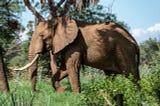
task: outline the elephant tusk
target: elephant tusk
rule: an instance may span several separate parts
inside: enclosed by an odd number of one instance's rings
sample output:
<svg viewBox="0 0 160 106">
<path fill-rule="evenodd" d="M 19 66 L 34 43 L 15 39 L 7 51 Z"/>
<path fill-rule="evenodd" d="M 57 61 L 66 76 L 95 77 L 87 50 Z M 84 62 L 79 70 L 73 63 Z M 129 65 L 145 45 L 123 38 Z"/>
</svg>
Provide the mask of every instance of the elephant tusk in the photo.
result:
<svg viewBox="0 0 160 106">
<path fill-rule="evenodd" d="M 16 71 L 21 71 L 29 67 L 38 59 L 39 55 L 40 54 L 36 54 L 36 55 L 32 61 L 24 66 L 20 68 L 16 68 L 12 70 Z"/>
</svg>

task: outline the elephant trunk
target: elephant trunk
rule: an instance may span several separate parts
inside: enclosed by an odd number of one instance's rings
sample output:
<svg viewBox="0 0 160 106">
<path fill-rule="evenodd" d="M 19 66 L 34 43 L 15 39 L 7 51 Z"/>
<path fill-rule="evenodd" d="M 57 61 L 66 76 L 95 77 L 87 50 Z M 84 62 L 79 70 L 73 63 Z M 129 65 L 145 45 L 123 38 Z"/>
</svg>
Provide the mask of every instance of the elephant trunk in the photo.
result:
<svg viewBox="0 0 160 106">
<path fill-rule="evenodd" d="M 37 77 L 36 79 L 37 75 L 38 61 L 38 59 L 36 59 L 33 64 L 29 67 L 29 73 L 31 77 L 32 84 L 31 87 L 32 85 L 32 90 L 35 90 L 35 88 L 37 80 L 36 81 Z M 34 58 L 36 55 L 34 54 L 29 54 L 29 61 L 31 62 Z"/>
<path fill-rule="evenodd" d="M 35 60 L 32 65 L 31 65 L 29 69 L 29 73 L 31 76 L 32 86 L 32 90 L 35 90 L 37 75 L 38 61 L 38 56 L 41 52 L 42 54 L 43 48 L 43 42 L 42 38 L 36 38 L 38 37 L 34 34 L 33 34 L 29 48 L 29 53 L 28 57 L 31 64 L 32 60 L 36 59 Z"/>
<path fill-rule="evenodd" d="M 41 36 L 38 35 L 40 34 L 36 32 L 38 31 L 35 31 L 32 36 L 31 43 L 30 41 L 29 52 L 28 57 L 30 62 L 33 60 L 36 55 L 42 53 L 43 49 L 43 40 Z M 37 68 L 38 60 L 37 60 L 33 63 L 35 64 L 32 64 L 30 68 L 31 72 L 33 71 L 31 70 L 36 70 Z"/>
<path fill-rule="evenodd" d="M 32 37 L 29 48 L 29 52 L 28 56 L 30 63 L 29 63 L 26 65 L 20 68 L 13 69 L 13 70 L 18 71 L 19 70 L 20 71 L 25 69 L 29 67 L 30 73 L 34 72 L 35 69 L 36 71 L 37 67 L 39 54 L 42 53 L 43 49 L 43 41 L 41 37 L 40 38 L 36 32 L 34 32 L 32 36 Z"/>
</svg>

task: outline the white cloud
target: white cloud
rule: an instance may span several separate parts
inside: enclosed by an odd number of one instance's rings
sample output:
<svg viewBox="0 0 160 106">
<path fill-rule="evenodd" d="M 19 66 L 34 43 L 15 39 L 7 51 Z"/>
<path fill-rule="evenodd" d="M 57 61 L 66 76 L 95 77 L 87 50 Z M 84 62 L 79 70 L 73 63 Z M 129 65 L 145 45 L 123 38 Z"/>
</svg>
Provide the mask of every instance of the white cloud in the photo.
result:
<svg viewBox="0 0 160 106">
<path fill-rule="evenodd" d="M 158 38 L 159 40 L 160 36 L 160 23 L 158 23 L 150 27 L 145 29 L 140 29 L 142 28 L 138 29 L 133 29 L 131 32 L 133 36 L 134 36 L 138 43 L 140 43 L 150 38 Z"/>
<path fill-rule="evenodd" d="M 160 32 L 160 23 L 157 24 L 156 24 L 153 26 L 148 28 L 147 30 L 151 32 Z"/>
</svg>

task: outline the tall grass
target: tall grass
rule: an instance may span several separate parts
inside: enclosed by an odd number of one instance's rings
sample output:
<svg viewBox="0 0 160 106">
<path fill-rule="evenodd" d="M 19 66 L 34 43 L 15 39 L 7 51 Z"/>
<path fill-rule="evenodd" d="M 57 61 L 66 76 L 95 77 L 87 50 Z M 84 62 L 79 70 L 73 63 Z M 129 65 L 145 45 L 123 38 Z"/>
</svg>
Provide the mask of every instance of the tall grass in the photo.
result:
<svg viewBox="0 0 160 106">
<path fill-rule="evenodd" d="M 69 88 L 68 91 L 61 93 L 57 93 L 52 87 L 49 79 L 39 80 L 38 79 L 37 87 L 36 85 L 37 91 L 33 93 L 30 87 L 30 81 L 28 80 L 24 81 L 19 78 L 17 79 L 16 77 L 16 80 L 11 80 L 9 84 L 10 84 L 11 91 L 9 94 L 1 93 L 0 94 L 0 106 L 82 106 L 80 105 L 85 106 L 84 103 L 85 103 L 82 99 L 82 94 L 73 93 Z M 68 84 L 68 80 L 64 80 L 63 82 L 64 84 Z"/>
<path fill-rule="evenodd" d="M 119 94 L 123 94 L 124 96 L 124 105 L 127 106 L 134 106 L 139 105 L 137 104 L 141 102 L 144 106 L 159 106 L 160 104 L 160 89 L 159 91 L 160 83 L 160 74 L 158 70 L 154 73 L 146 74 L 142 74 L 140 83 L 142 87 L 141 91 L 138 91 L 136 87 L 132 82 L 133 78 L 134 77 L 130 76 L 129 79 L 125 78 L 123 75 L 109 76 L 111 77 L 102 75 L 102 73 L 99 73 L 100 71 L 90 68 L 86 68 L 81 76 L 81 81 L 82 93 L 78 94 L 71 91 L 70 85 L 67 78 L 62 81 L 62 85 L 64 85 L 67 87 L 67 91 L 66 91 L 62 93 L 58 93 L 52 88 L 51 83 L 49 78 L 42 79 L 41 77 L 38 77 L 38 82 L 36 87 L 37 91 L 36 92 L 32 92 L 30 85 L 30 80 L 27 78 L 20 76 L 18 76 L 9 81 L 9 85 L 10 85 L 11 90 L 10 94 L 0 93 L 0 106 L 105 106 L 109 104 L 115 105 L 115 101 L 114 99 L 115 95 Z M 145 69 L 140 69 L 143 71 L 147 70 L 144 68 Z"/>
</svg>

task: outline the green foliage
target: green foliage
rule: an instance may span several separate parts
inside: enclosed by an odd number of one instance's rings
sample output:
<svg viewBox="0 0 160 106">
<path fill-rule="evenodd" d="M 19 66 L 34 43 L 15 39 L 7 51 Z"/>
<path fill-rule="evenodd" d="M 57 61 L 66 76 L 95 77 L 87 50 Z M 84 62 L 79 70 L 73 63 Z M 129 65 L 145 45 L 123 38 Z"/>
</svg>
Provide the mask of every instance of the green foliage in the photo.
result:
<svg viewBox="0 0 160 106">
<path fill-rule="evenodd" d="M 102 9 L 105 8 L 101 5 L 96 5 L 98 6 L 91 6 L 81 11 L 71 11 L 69 15 L 71 16 L 69 17 L 71 17 L 78 20 L 90 23 L 97 23 L 110 21 L 114 20 L 115 16 L 112 15 L 114 14 L 108 14 L 110 13 L 106 14 L 108 13 Z"/>
<path fill-rule="evenodd" d="M 8 61 L 6 61 L 9 67 L 16 67 L 25 65 L 28 61 L 27 62 L 28 58 L 28 52 L 29 42 L 27 41 L 21 42 L 17 42 L 19 41 L 16 40 L 12 41 L 9 45 L 8 44 L 9 48 L 5 55 L 6 56 L 6 60 Z"/>
<path fill-rule="evenodd" d="M 117 19 L 116 15 L 105 10 L 107 10 L 107 8 L 106 8 L 102 5 L 97 5 L 95 6 L 91 6 L 81 11 L 70 11 L 69 16 L 72 18 L 77 20 L 86 22 L 91 23 L 99 23 L 113 21 L 119 24 L 123 27 L 128 30 L 130 29 L 126 23 L 122 21 L 117 20 Z"/>
<path fill-rule="evenodd" d="M 152 73 L 154 74 L 144 75 L 143 75 L 141 79 L 140 84 L 142 88 L 139 92 L 139 90 L 137 90 L 137 88 L 132 82 L 133 77 L 131 75 L 128 79 L 121 75 L 119 75 L 108 77 L 110 76 L 105 77 L 99 76 L 101 75 L 92 76 L 92 79 L 87 83 L 82 84 L 83 90 L 82 94 L 83 93 L 85 95 L 83 99 L 86 101 L 87 105 L 92 106 L 105 106 L 111 104 L 114 106 L 115 104 L 116 106 L 114 98 L 117 94 L 123 94 L 124 100 L 124 106 L 136 106 L 141 103 L 142 104 L 145 106 L 147 105 L 152 106 L 158 106 L 160 101 L 160 92 L 159 87 L 160 89 L 160 83 L 159 79 L 160 77 L 160 73 Z"/>
<path fill-rule="evenodd" d="M 146 101 L 147 104 L 157 106 L 155 105 L 159 105 L 156 103 L 160 102 L 160 89 L 159 91 L 160 85 L 160 79 L 159 81 L 160 77 L 160 73 L 159 72 L 156 72 L 152 73 L 148 74 L 150 75 L 146 75 L 142 76 L 142 79 L 140 83 L 141 83 L 142 89 L 142 94 L 143 92 L 142 98 L 143 96 L 142 100 L 145 101 Z"/>
<path fill-rule="evenodd" d="M 61 82 L 63 86 L 64 85 L 67 86 L 67 91 L 62 93 L 58 93 L 52 88 L 50 80 L 47 77 L 42 79 L 41 76 L 42 73 L 39 72 L 38 77 L 37 90 L 36 92 L 32 92 L 31 90 L 29 78 L 27 74 L 23 73 L 19 74 L 11 80 L 9 82 L 11 90 L 11 94 L 7 94 L 1 93 L 0 96 L 0 105 L 3 106 L 10 106 L 14 105 L 19 106 L 19 105 L 26 106 L 31 106 L 29 105 L 38 106 L 52 106 L 53 104 L 57 106 L 105 106 L 109 104 L 116 105 L 115 101 L 114 99 L 117 94 L 123 94 L 124 100 L 124 106 L 136 106 L 140 103 L 144 105 L 144 106 L 148 105 L 149 106 L 158 106 L 160 102 L 160 80 L 159 82 L 160 77 L 160 73 L 156 72 L 151 74 L 141 76 L 140 86 L 141 84 L 142 89 L 139 91 L 136 86 L 132 83 L 133 77 L 131 74 L 128 79 L 123 76 L 124 75 L 108 76 L 104 76 L 100 71 L 90 68 L 85 68 L 86 72 L 85 73 L 81 73 L 81 82 L 82 90 L 81 94 L 74 93 L 72 92 L 69 84 L 68 79 L 66 79 Z"/>
<path fill-rule="evenodd" d="M 9 0 L 1 0 L 0 3 L 0 29 L 1 33 L 0 38 L 0 46 L 1 44 L 3 48 L 5 51 L 8 46 L 7 44 L 9 44 L 15 37 L 17 29 L 18 31 L 19 29 L 20 24 L 16 18 L 19 18 L 15 15 L 21 12 L 23 10 L 22 5 L 19 5 L 21 4 L 17 1 Z"/>
<path fill-rule="evenodd" d="M 11 81 L 10 80 L 11 92 L 10 94 L 0 94 L 0 105 L 3 106 L 54 106 L 52 105 L 59 106 L 86 106 L 82 104 L 85 104 L 81 96 L 83 95 L 75 93 L 71 92 L 56 93 L 51 86 L 51 83 L 46 80 L 40 80 L 39 78 L 37 85 L 37 90 L 36 92 L 32 92 L 30 88 L 30 82 L 26 81 L 26 79 L 24 80 L 22 80 L 23 78 L 18 77 L 13 79 L 16 79 Z"/>
<path fill-rule="evenodd" d="M 141 58 L 142 64 L 153 65 L 153 66 L 160 63 L 160 41 L 156 40 L 158 39 L 153 39 L 151 38 L 145 41 L 141 44 L 140 43 L 141 54 Z"/>
<path fill-rule="evenodd" d="M 88 105 L 99 106 L 109 105 L 109 101 L 108 103 L 109 100 L 111 104 L 114 105 L 115 105 L 115 102 L 114 97 L 118 94 L 123 94 L 124 96 L 124 104 L 127 106 L 133 105 L 133 106 L 138 104 L 140 101 L 140 94 L 136 88 L 136 86 L 130 81 L 133 79 L 131 75 L 130 79 L 126 79 L 125 77 L 121 75 L 114 76 L 108 77 L 110 76 L 105 77 L 101 77 L 98 75 L 99 76 L 95 76 L 95 78 L 93 78 L 89 84 L 82 85 L 84 86 L 84 90 L 83 93 L 85 96 L 84 100 L 85 99 Z M 108 100 L 106 102 L 106 97 Z"/>
<path fill-rule="evenodd" d="M 101 70 L 94 69 L 89 67 L 85 68 L 85 70 L 82 75 L 83 77 L 81 81 L 82 83 L 83 81 L 82 88 L 82 93 L 84 94 L 84 98 L 83 98 L 89 106 L 100 106 L 109 105 L 109 101 L 112 105 L 115 105 L 115 102 L 114 97 L 118 94 L 123 94 L 124 96 L 124 106 L 136 106 L 141 103 L 142 105 L 147 106 L 158 106 L 160 102 L 160 89 L 159 91 L 160 85 L 160 68 L 159 64 L 155 64 L 157 65 L 150 65 L 152 66 L 145 65 L 141 65 L 140 69 L 141 71 L 141 79 L 139 82 L 141 86 L 142 87 L 140 91 L 136 89 L 138 88 L 132 83 L 133 77 L 134 76 L 130 76 L 128 79 L 126 78 L 122 75 L 110 76 L 104 77 L 106 76 L 102 76 L 102 72 L 100 73 L 97 72 Z M 107 101 L 106 99 L 107 97 Z"/>
<path fill-rule="evenodd" d="M 13 0 L 1 0 L 0 3 L 0 15 L 1 13 L 0 18 L 0 46 L 2 47 L 2 51 L 4 60 L 5 68 L 8 64 L 8 60 L 10 55 L 9 55 L 11 52 L 11 56 L 13 54 L 12 50 L 10 53 L 9 50 L 8 51 L 9 47 L 10 49 L 9 44 L 14 41 L 14 40 L 19 38 L 19 36 L 16 36 L 20 29 L 21 24 L 19 22 L 17 18 L 19 18 L 18 15 L 22 12 L 20 11 L 24 11 L 23 10 L 22 6 L 23 7 L 20 2 L 16 0 L 17 1 Z"/>
<path fill-rule="evenodd" d="M 108 7 L 104 7 L 103 5 L 98 5 L 94 6 L 92 5 L 88 5 L 90 6 L 86 6 L 88 7 L 83 9 L 80 11 L 75 10 L 77 9 L 71 8 L 69 9 L 68 14 L 65 14 L 68 16 L 74 19 L 85 22 L 90 23 L 99 23 L 113 21 L 119 24 L 123 27 L 128 30 L 130 29 L 128 25 L 123 21 L 119 21 L 117 18 L 117 16 L 113 13 L 112 13 L 108 10 L 112 10 Z M 49 9 L 48 5 L 44 5 L 42 9 L 41 6 L 42 5 L 38 2 L 36 2 L 34 7 L 35 7 L 41 10 L 40 12 L 43 16 L 43 17 L 47 18 L 45 17 L 49 15 L 48 13 L 50 13 L 49 10 Z M 54 10 L 56 11 L 56 15 L 59 16 L 60 16 L 60 11 L 63 9 L 61 8 L 56 9 L 58 10 Z"/>
</svg>

